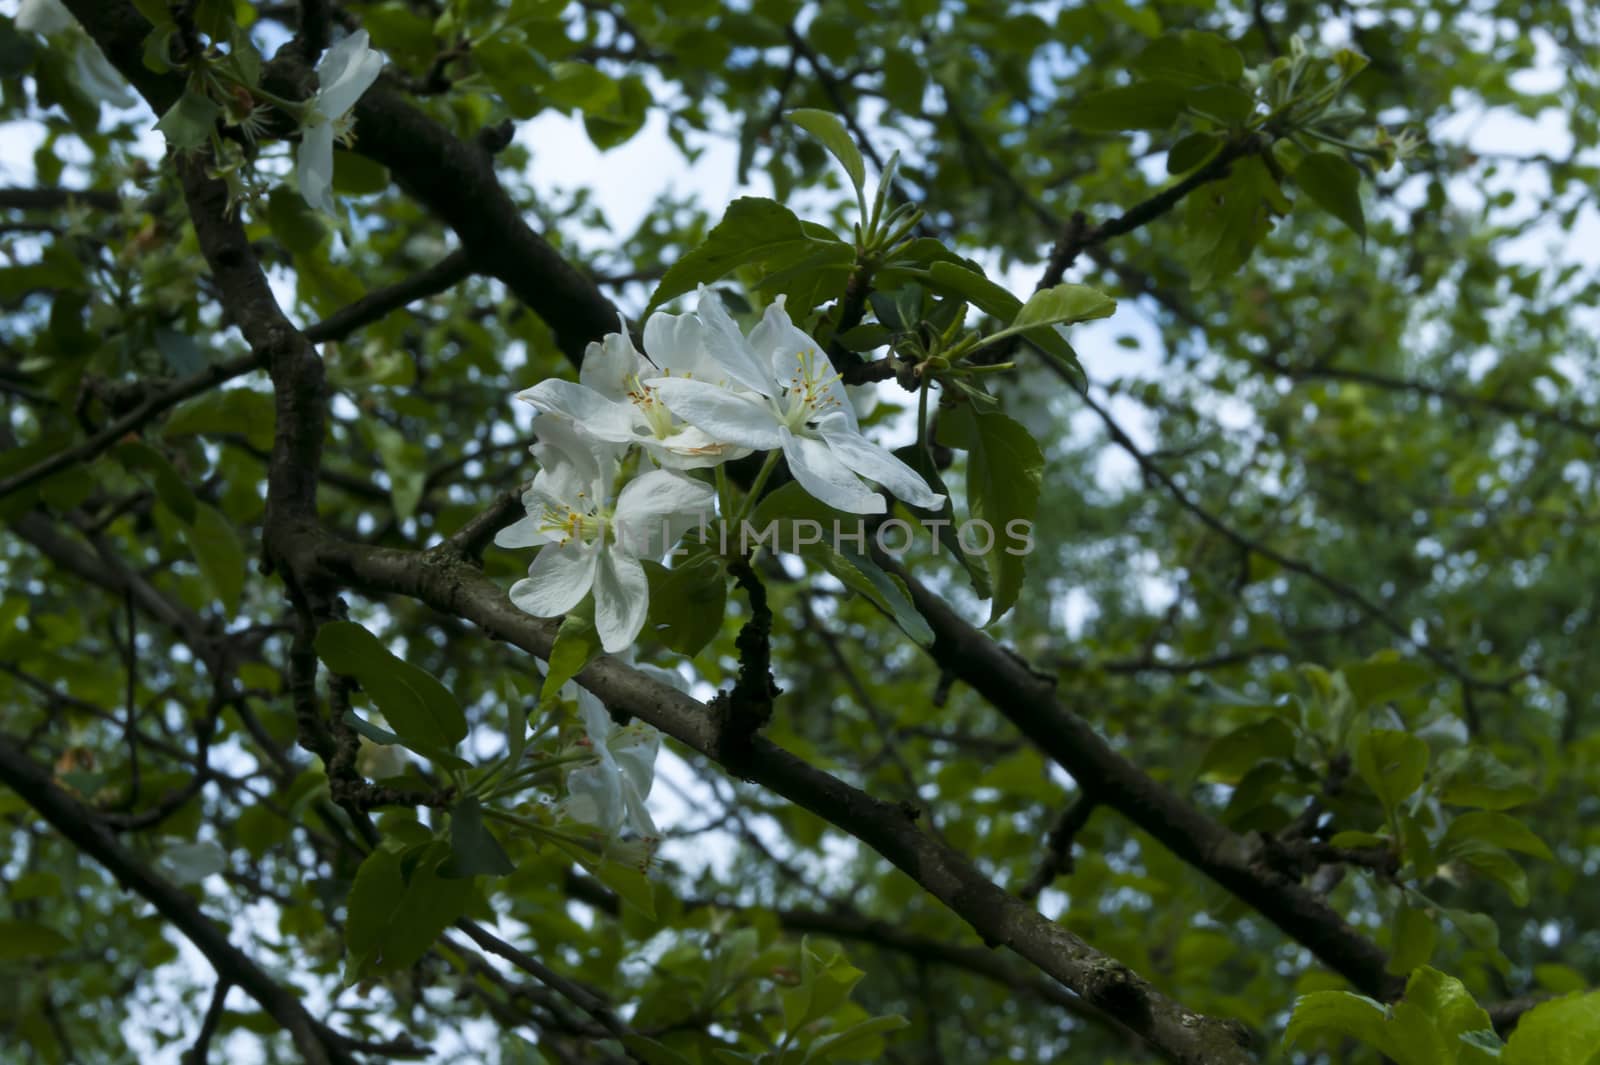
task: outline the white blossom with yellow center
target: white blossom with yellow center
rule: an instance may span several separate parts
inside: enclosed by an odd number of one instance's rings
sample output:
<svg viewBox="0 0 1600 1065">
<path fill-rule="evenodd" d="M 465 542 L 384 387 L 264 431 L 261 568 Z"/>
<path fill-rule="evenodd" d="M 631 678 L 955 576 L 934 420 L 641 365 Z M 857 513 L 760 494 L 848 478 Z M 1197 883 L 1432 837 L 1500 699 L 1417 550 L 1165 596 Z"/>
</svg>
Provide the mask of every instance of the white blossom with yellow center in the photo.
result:
<svg viewBox="0 0 1600 1065">
<path fill-rule="evenodd" d="M 725 382 L 727 376 L 705 350 L 703 326 L 692 316 L 657 313 L 647 321 L 644 332 L 645 356 L 635 348 L 620 317 L 621 330 L 587 346 L 577 382 L 548 379 L 517 395 L 543 413 L 568 417 L 592 436 L 611 444 L 640 444 L 659 466 L 678 469 L 705 468 L 748 454 L 748 450 L 717 439 L 675 417 L 661 400 L 653 382 L 658 376 Z"/>
<path fill-rule="evenodd" d="M 604 649 L 613 654 L 631 645 L 644 624 L 648 609 L 648 583 L 640 558 L 660 558 L 684 533 L 711 518 L 716 493 L 710 487 L 671 470 L 653 470 L 632 478 L 612 501 L 611 489 L 617 475 L 622 446 L 592 439 L 566 419 L 542 415 L 534 421 L 537 443 L 533 449 L 541 468 L 523 498 L 526 516 L 499 532 L 494 543 L 505 548 L 540 546 L 526 578 L 514 583 L 509 596 L 521 610 L 538 617 L 554 617 L 570 612 L 593 593 L 595 625 Z"/>
<path fill-rule="evenodd" d="M 732 384 L 664 376 L 648 382 L 656 398 L 681 419 L 716 439 L 756 450 L 781 449 L 796 480 L 815 498 L 841 511 L 865 514 L 885 513 L 886 502 L 862 480 L 876 481 L 906 503 L 921 507 L 938 507 L 944 501 L 915 470 L 861 434 L 852 402 L 817 342 L 793 325 L 785 310 L 783 296 L 768 307 L 761 321 L 745 339 L 715 296 L 703 293 L 697 314 L 706 334 L 706 349 Z"/>
</svg>

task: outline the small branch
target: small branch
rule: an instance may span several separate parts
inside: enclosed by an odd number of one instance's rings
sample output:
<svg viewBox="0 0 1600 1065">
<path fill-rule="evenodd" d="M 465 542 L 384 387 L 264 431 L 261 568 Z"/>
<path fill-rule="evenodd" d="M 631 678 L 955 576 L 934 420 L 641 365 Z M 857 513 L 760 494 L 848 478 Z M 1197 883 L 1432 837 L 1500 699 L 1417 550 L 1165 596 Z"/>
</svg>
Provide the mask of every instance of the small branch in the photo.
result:
<svg viewBox="0 0 1600 1065">
<path fill-rule="evenodd" d="M 94 812 L 54 784 L 47 770 L 34 763 L 8 734 L 0 733 L 0 779 L 75 847 L 104 866 L 122 886 L 147 900 L 210 961 L 220 980 L 238 985 L 290 1034 L 301 1055 L 311 1065 L 353 1065 L 332 1033 L 307 1013 L 297 992 L 278 983 L 229 940 L 227 928 L 204 915 L 188 893 L 149 867 L 105 829 Z"/>
<path fill-rule="evenodd" d="M 116 193 L 98 190 L 84 190 L 53 187 L 43 188 L 14 188 L 0 188 L 0 209 L 39 210 L 60 210 L 80 204 L 107 211 L 116 210 L 122 201 Z"/>
<path fill-rule="evenodd" d="M 455 925 L 481 948 L 508 961 L 579 1007 L 614 1037 L 620 1040 L 632 1034 L 626 1024 L 620 1020 L 605 1000 L 592 990 L 555 972 L 536 958 L 506 942 L 471 920 L 463 918 Z"/>
<path fill-rule="evenodd" d="M 751 614 L 736 638 L 740 666 L 731 692 L 719 694 L 708 706 L 720 719 L 723 745 L 718 757 L 735 765 L 746 759 L 753 736 L 771 720 L 774 699 L 780 691 L 770 672 L 770 643 L 772 617 L 764 587 L 746 560 L 730 564 L 729 571 L 749 599 Z"/>
<path fill-rule="evenodd" d="M 464 251 L 458 249 L 434 265 L 404 280 L 372 292 L 304 330 L 306 338 L 315 343 L 342 340 L 352 333 L 413 302 L 445 292 L 473 274 L 469 258 Z"/>
<path fill-rule="evenodd" d="M 181 1058 L 181 1065 L 207 1065 L 211 1042 L 225 1013 L 225 1000 L 233 985 L 229 981 L 219 978 L 216 982 L 210 1002 L 194 1042 Z"/>
<path fill-rule="evenodd" d="M 0 500 L 66 469 L 86 462 L 113 446 L 129 434 L 137 432 L 154 418 L 182 401 L 257 368 L 257 357 L 251 354 L 211 366 L 151 396 L 125 415 L 115 420 L 80 444 L 56 454 L 0 482 Z"/>
<path fill-rule="evenodd" d="M 1032 901 L 1060 875 L 1072 873 L 1074 865 L 1072 850 L 1076 836 L 1087 823 L 1097 804 L 1091 795 L 1084 793 L 1064 809 L 1047 837 L 1045 854 L 1036 870 L 1018 893 L 1023 900 Z"/>
</svg>

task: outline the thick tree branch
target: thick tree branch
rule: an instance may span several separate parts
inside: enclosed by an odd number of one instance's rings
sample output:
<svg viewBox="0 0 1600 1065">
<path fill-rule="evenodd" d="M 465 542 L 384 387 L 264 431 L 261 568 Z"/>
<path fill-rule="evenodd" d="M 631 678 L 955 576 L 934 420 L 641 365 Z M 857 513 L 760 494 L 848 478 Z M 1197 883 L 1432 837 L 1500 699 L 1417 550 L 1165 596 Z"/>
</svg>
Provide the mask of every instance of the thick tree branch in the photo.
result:
<svg viewBox="0 0 1600 1065">
<path fill-rule="evenodd" d="M 1240 1062 L 1248 1060 L 1233 1025 L 1194 1014 L 1167 998 L 1131 971 L 993 884 L 966 859 L 925 832 L 901 807 L 874 799 L 758 736 L 738 746 L 736 772 L 820 816 L 872 847 L 973 927 L 990 944 L 1008 946 L 1080 996 L 1118 1019 L 1175 1062 Z M 545 658 L 553 648 L 556 625 L 524 614 L 511 604 L 503 589 L 449 552 L 416 553 L 351 544 L 308 530 L 293 553 L 338 582 L 367 592 L 413 597 L 443 612 L 468 618 L 491 635 Z M 609 657 L 602 657 L 579 673 L 578 680 L 612 707 L 645 721 L 712 759 L 723 761 L 729 739 L 721 722 L 700 702 Z"/>
<path fill-rule="evenodd" d="M 915 605 L 936 634 L 931 656 L 990 702 L 1027 737 L 1058 762 L 1100 804 L 1118 811 L 1190 864 L 1245 901 L 1367 994 L 1387 998 L 1399 994 L 1399 982 L 1385 971 L 1385 954 L 1306 888 L 1261 863 L 1261 847 L 1229 831 L 1140 770 L 1113 749 L 1086 721 L 1059 702 L 1054 683 L 960 617 L 956 610 L 892 560 L 882 556 L 879 562 L 906 581 Z"/>
</svg>

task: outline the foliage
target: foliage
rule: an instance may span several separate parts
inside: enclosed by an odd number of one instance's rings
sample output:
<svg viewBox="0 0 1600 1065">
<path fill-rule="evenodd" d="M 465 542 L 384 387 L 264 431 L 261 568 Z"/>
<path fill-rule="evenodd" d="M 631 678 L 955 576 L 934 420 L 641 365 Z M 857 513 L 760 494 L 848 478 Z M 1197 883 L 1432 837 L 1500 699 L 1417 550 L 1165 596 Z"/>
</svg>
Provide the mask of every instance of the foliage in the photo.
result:
<svg viewBox="0 0 1600 1065">
<path fill-rule="evenodd" d="M 0 188 L 0 573 L 0 828 L 0 1026 L 19 1061 L 390 1060 L 796 1065 L 834 1061 L 1589 1063 L 1600 1041 L 1595 969 L 1596 607 L 1597 324 L 1595 15 L 1584 5 L 1031 4 L 858 0 L 361 0 L 23 1 L 0 16 L 0 115 L 29 187 Z M 607 167 L 637 176 L 636 222 L 562 166 L 546 138 L 579 128 Z M 691 167 L 714 173 L 726 203 L 646 190 Z"/>
</svg>

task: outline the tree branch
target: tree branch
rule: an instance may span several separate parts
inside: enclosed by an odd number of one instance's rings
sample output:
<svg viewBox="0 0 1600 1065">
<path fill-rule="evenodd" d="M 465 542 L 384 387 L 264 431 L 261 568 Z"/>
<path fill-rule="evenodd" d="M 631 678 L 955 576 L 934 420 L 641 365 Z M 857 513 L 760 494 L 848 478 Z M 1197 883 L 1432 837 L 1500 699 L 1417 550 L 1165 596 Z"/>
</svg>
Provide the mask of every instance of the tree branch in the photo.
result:
<svg viewBox="0 0 1600 1065">
<path fill-rule="evenodd" d="M 299 993 L 277 983 L 247 955 L 229 942 L 224 927 L 210 921 L 183 890 L 148 867 L 99 823 L 94 812 L 53 784 L 48 773 L 31 760 L 11 736 L 0 732 L 0 779 L 38 812 L 43 819 L 82 852 L 98 861 L 126 888 L 146 899 L 209 960 L 221 981 L 238 985 L 291 1035 L 300 1053 L 313 1065 L 335 1065 L 350 1061 L 331 1032 L 309 1015 L 301 1003 Z"/>
<path fill-rule="evenodd" d="M 1171 1001 L 1138 976 L 989 881 L 970 861 L 924 832 L 901 807 L 872 798 L 757 735 L 735 771 L 820 816 L 872 847 L 973 927 L 990 944 L 1008 946 L 1086 1000 L 1116 1017 L 1170 1060 L 1184 1063 L 1247 1062 L 1236 1029 L 1228 1022 L 1202 1017 Z M 550 655 L 557 626 L 517 610 L 501 587 L 449 553 L 416 553 L 351 544 L 308 529 L 294 553 L 331 578 L 365 592 L 409 596 L 443 612 L 468 618 L 489 634 L 541 657 Z M 612 707 L 647 722 L 717 761 L 727 742 L 723 724 L 702 703 L 606 655 L 579 672 L 578 681 Z"/>
</svg>

